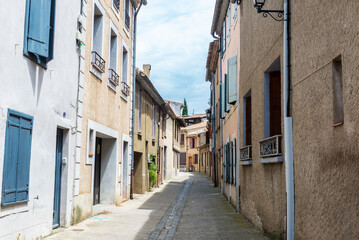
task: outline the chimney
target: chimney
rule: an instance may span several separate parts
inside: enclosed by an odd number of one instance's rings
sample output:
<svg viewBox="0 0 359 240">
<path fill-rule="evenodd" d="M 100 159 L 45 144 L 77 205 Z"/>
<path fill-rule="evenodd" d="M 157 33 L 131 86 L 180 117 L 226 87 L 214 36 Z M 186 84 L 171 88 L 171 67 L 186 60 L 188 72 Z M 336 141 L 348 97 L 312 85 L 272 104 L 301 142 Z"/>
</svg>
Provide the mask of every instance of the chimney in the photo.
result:
<svg viewBox="0 0 359 240">
<path fill-rule="evenodd" d="M 150 79 L 150 77 L 151 65 L 149 64 L 143 64 L 143 70 L 146 75 L 147 75 L 148 79 Z"/>
</svg>

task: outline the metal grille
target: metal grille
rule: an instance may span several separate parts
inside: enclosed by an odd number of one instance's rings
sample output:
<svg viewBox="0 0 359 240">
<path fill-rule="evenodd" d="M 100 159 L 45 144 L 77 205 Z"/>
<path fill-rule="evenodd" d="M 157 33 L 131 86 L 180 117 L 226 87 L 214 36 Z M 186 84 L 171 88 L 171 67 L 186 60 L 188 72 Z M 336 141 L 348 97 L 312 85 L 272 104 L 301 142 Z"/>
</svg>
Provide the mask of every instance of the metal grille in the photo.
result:
<svg viewBox="0 0 359 240">
<path fill-rule="evenodd" d="M 105 61 L 96 51 L 92 51 L 91 62 L 91 63 L 96 69 L 102 73 L 105 71 Z"/>
<path fill-rule="evenodd" d="M 120 8 L 120 0 L 113 0 L 113 4 L 116 10 L 119 12 Z"/>
<path fill-rule="evenodd" d="M 260 157 L 269 157 L 282 155 L 281 148 L 281 135 L 277 135 L 261 140 L 260 143 Z"/>
<path fill-rule="evenodd" d="M 109 69 L 109 79 L 114 85 L 118 86 L 119 84 L 119 76 L 113 69 Z"/>
<path fill-rule="evenodd" d="M 129 94 L 129 85 L 128 87 L 127 83 L 123 82 L 121 82 L 121 90 L 127 97 Z"/>
<path fill-rule="evenodd" d="M 243 147 L 240 149 L 240 160 L 243 161 L 251 160 L 252 158 L 252 146 L 250 145 Z"/>
</svg>

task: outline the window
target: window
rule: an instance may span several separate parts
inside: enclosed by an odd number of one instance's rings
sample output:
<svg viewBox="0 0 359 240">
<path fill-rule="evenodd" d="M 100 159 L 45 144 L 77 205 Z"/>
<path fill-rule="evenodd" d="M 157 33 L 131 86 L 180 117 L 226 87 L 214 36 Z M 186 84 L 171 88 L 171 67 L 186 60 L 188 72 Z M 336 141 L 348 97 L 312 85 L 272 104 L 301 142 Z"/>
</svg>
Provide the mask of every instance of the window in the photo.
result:
<svg viewBox="0 0 359 240">
<path fill-rule="evenodd" d="M 128 76 L 127 77 L 128 73 L 128 52 L 126 48 L 123 48 L 122 59 L 122 82 L 128 83 L 127 82 Z"/>
<path fill-rule="evenodd" d="M 166 126 L 167 122 L 166 118 L 166 114 L 163 114 L 163 136 L 166 137 Z"/>
<path fill-rule="evenodd" d="M 111 89 L 115 91 L 116 91 L 116 86 L 120 85 L 119 84 L 119 77 L 117 73 L 117 34 L 113 28 L 111 28 L 110 31 L 110 48 L 109 67 L 109 82 L 108 84 Z"/>
<path fill-rule="evenodd" d="M 186 165 L 186 153 L 180 153 L 180 165 L 183 165 L 181 166 Z"/>
<path fill-rule="evenodd" d="M 120 0 L 113 0 L 113 6 L 114 6 L 116 11 L 119 12 L 120 8 Z"/>
<path fill-rule="evenodd" d="M 25 24 L 24 39 L 24 45 L 23 54 L 35 62 L 43 67 L 47 68 L 47 63 L 53 59 L 54 49 L 54 38 L 55 16 L 55 0 L 42 0 L 44 1 L 27 0 L 26 3 Z"/>
<path fill-rule="evenodd" d="M 102 40 L 103 30 L 103 15 L 99 7 L 95 3 L 94 7 L 93 34 L 93 51 L 94 51 L 101 56 L 102 56 L 102 46 L 103 38 Z"/>
<path fill-rule="evenodd" d="M 230 104 L 234 104 L 237 100 L 237 56 L 231 57 L 233 58 L 228 59 L 228 103 Z"/>
<path fill-rule="evenodd" d="M 281 134 L 281 72 L 279 71 L 268 72 L 268 78 L 265 83 L 265 137 L 275 136 Z"/>
<path fill-rule="evenodd" d="M 227 11 L 226 22 L 227 20 L 226 27 L 226 44 L 228 44 L 230 40 L 231 28 L 231 5 L 230 3 Z"/>
<path fill-rule="evenodd" d="M 229 113 L 228 112 L 230 111 L 229 96 L 229 79 L 227 74 L 225 74 L 224 91 L 225 95 L 224 93 L 225 98 L 224 100 L 225 102 L 224 101 L 225 112 Z"/>
<path fill-rule="evenodd" d="M 197 147 L 197 143 L 196 138 L 189 138 L 190 144 L 189 144 L 191 148 L 196 148 Z"/>
<path fill-rule="evenodd" d="M 184 145 L 184 134 L 181 134 L 181 138 L 180 145 Z"/>
<path fill-rule="evenodd" d="M 125 19 L 125 25 L 127 29 L 130 29 L 130 17 L 129 12 L 130 6 L 130 2 L 129 0 L 125 0 L 125 15 L 124 13 Z"/>
<path fill-rule="evenodd" d="M 243 105 L 244 103 L 243 112 L 243 125 L 244 123 L 243 130 L 244 135 L 243 140 L 243 146 L 251 145 L 251 91 L 249 91 L 244 98 Z"/>
<path fill-rule="evenodd" d="M 141 132 L 142 124 L 142 92 L 140 89 L 138 97 L 138 132 Z"/>
<path fill-rule="evenodd" d="M 344 115 L 343 96 L 342 75 L 342 65 L 341 56 L 340 56 L 333 60 L 332 66 L 333 92 L 333 120 L 334 126 L 342 125 L 344 122 Z"/>
<path fill-rule="evenodd" d="M 156 137 L 156 105 L 153 105 L 152 120 L 152 139 L 154 140 Z"/>
<path fill-rule="evenodd" d="M 194 157 L 194 164 L 198 164 L 198 154 L 195 154 Z"/>
<path fill-rule="evenodd" d="M 223 54 L 226 50 L 226 21 L 223 21 L 222 31 L 221 36 L 221 48 Z"/>
<path fill-rule="evenodd" d="M 238 13 L 238 7 L 237 0 L 234 5 L 234 10 L 233 17 L 234 23 L 237 19 Z"/>
<path fill-rule="evenodd" d="M 225 91 L 225 84 L 220 84 L 220 109 L 219 107 L 220 115 L 221 119 L 224 119 L 225 117 L 226 104 Z"/>
<path fill-rule="evenodd" d="M 33 122 L 33 117 L 8 109 L 6 133 L 3 175 L 2 190 L 2 205 L 4 206 L 28 201 L 29 189 L 29 176 L 30 168 L 31 146 Z"/>
</svg>

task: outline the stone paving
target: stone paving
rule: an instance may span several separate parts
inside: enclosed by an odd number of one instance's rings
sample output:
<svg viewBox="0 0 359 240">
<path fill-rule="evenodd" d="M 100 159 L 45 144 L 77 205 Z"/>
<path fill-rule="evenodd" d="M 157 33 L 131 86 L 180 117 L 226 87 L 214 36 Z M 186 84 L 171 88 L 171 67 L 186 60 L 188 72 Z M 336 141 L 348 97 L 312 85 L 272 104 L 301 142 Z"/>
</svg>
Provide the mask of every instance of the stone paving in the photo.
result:
<svg viewBox="0 0 359 240">
<path fill-rule="evenodd" d="M 45 239 L 78 239 L 95 240 L 108 239 L 184 239 L 188 240 L 195 239 L 268 239 L 263 234 L 240 216 L 235 211 L 220 193 L 219 189 L 213 188 L 210 180 L 206 175 L 187 173 L 180 173 L 177 177 L 151 192 L 141 195 L 135 195 L 135 199 L 124 202 L 120 206 L 110 208 L 109 212 L 97 215 L 78 224 L 65 229 L 59 229 Z"/>
</svg>

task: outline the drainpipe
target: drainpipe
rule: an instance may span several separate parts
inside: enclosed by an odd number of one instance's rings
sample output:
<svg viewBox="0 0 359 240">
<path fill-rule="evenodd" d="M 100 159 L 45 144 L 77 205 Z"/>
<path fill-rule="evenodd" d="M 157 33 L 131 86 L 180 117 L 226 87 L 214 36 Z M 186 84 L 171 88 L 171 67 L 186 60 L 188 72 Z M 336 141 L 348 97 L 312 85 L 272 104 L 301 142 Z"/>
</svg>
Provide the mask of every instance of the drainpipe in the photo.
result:
<svg viewBox="0 0 359 240">
<path fill-rule="evenodd" d="M 131 135 L 132 139 L 131 158 L 131 175 L 130 196 L 131 201 L 133 198 L 133 192 L 134 172 L 134 134 L 135 126 L 134 128 L 135 122 L 135 99 L 136 79 L 136 40 L 137 20 L 137 16 L 143 4 L 146 5 L 147 1 L 145 0 L 141 0 L 139 7 L 136 10 L 134 16 L 133 37 L 133 77 L 132 86 L 133 90 L 132 95 L 132 118 Z"/>
<path fill-rule="evenodd" d="M 215 131 L 216 123 L 216 119 L 215 96 L 216 98 L 215 91 L 215 73 L 213 70 L 212 75 L 212 127 L 213 125 L 212 129 L 213 145 L 214 145 L 212 153 L 213 159 L 212 164 L 213 162 L 213 175 L 214 187 L 217 187 L 217 173 L 216 175 L 217 169 L 217 164 L 218 166 L 216 159 L 216 138 Z"/>
<path fill-rule="evenodd" d="M 283 38 L 284 45 L 284 64 L 284 79 L 283 88 L 284 98 L 283 96 L 284 104 L 284 130 L 285 152 L 285 159 L 286 181 L 287 203 L 287 240 L 294 240 L 294 184 L 293 149 L 293 135 L 292 118 L 289 111 L 290 107 L 289 103 L 290 85 L 290 47 L 289 43 L 290 39 L 290 23 L 289 0 L 284 0 L 284 40 Z"/>
</svg>

